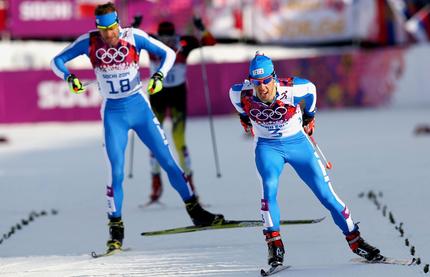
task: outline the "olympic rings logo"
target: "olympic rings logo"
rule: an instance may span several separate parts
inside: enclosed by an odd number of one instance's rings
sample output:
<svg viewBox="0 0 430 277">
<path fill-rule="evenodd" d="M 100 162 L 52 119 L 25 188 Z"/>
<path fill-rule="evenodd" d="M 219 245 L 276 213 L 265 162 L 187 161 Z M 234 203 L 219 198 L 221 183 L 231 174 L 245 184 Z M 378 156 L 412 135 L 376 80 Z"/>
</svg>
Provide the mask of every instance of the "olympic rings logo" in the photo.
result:
<svg viewBox="0 0 430 277">
<path fill-rule="evenodd" d="M 278 107 L 275 109 L 265 109 L 261 110 L 255 108 L 250 110 L 250 115 L 257 119 L 261 121 L 266 121 L 269 119 L 274 120 L 278 120 L 282 119 L 284 115 L 286 115 L 288 111 L 286 107 L 280 106 L 282 107 Z"/>
<path fill-rule="evenodd" d="M 123 62 L 129 53 L 129 49 L 125 46 L 121 46 L 121 47 L 117 49 L 115 48 L 103 49 L 105 48 L 99 48 L 96 52 L 96 57 L 106 64 L 110 64 L 113 61 L 120 63 L 118 62 Z"/>
</svg>

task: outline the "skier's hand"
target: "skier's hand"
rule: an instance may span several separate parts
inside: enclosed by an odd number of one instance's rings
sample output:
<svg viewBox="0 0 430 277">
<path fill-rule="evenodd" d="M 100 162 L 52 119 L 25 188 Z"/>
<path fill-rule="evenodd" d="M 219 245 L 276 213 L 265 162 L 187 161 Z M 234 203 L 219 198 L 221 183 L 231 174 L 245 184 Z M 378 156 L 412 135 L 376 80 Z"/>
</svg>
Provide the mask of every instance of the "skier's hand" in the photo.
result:
<svg viewBox="0 0 430 277">
<path fill-rule="evenodd" d="M 67 77 L 67 81 L 69 85 L 69 89 L 71 93 L 78 94 L 85 92 L 85 89 L 83 85 L 79 79 L 73 74 L 71 74 Z"/>
<path fill-rule="evenodd" d="M 313 133 L 315 128 L 315 120 L 313 116 L 311 116 L 303 115 L 303 128 L 306 134 L 309 134 L 307 135 L 312 136 Z"/>
<path fill-rule="evenodd" d="M 154 73 L 150 79 L 148 85 L 147 90 L 150 95 L 152 95 L 162 90 L 162 86 L 163 78 L 164 78 L 163 73 L 158 71 L 159 72 Z"/>
<path fill-rule="evenodd" d="M 141 15 L 136 15 L 133 17 L 133 21 L 131 25 L 134 28 L 139 28 L 142 22 L 143 18 L 143 16 Z"/>
<path fill-rule="evenodd" d="M 248 116 L 239 114 L 241 124 L 244 129 L 245 133 L 249 133 L 253 135 L 254 135 L 253 128 L 253 127 L 250 120 Z"/>
<path fill-rule="evenodd" d="M 206 28 L 205 27 L 201 18 L 197 16 L 194 16 L 193 19 L 193 23 L 194 25 L 199 31 L 204 32 Z"/>
</svg>

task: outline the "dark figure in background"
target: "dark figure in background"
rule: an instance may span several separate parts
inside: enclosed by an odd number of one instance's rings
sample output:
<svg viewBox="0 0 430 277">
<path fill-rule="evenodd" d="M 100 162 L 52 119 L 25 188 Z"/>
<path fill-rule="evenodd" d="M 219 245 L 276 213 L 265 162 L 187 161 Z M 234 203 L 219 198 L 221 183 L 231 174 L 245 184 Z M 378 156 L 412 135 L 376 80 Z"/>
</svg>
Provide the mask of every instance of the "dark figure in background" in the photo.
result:
<svg viewBox="0 0 430 277">
<path fill-rule="evenodd" d="M 191 164 L 188 149 L 186 144 L 185 133 L 187 109 L 187 95 L 186 74 L 187 68 L 186 61 L 191 51 L 199 47 L 214 45 L 216 41 L 210 32 L 206 30 L 205 26 L 200 18 L 193 18 L 194 26 L 202 33 L 200 41 L 195 36 L 187 35 L 178 35 L 175 30 L 175 25 L 171 22 L 165 21 L 160 23 L 158 27 L 157 33 L 154 37 L 173 49 L 176 53 L 176 61 L 166 76 L 163 81 L 163 88 L 161 92 L 155 95 L 150 95 L 150 102 L 153 110 L 161 125 L 169 112 L 172 122 L 172 135 L 181 168 L 185 171 L 186 176 L 194 192 L 195 191 L 192 176 Z M 153 203 L 158 201 L 162 193 L 162 181 L 160 175 L 161 171 L 159 163 L 151 152 L 151 162 L 152 190 L 149 203 Z M 160 63 L 160 58 L 154 55 L 150 54 L 150 63 L 151 75 L 155 72 Z"/>
<path fill-rule="evenodd" d="M 3 143 L 7 143 L 8 142 L 8 138 L 6 136 L 0 135 L 0 144 Z"/>
</svg>

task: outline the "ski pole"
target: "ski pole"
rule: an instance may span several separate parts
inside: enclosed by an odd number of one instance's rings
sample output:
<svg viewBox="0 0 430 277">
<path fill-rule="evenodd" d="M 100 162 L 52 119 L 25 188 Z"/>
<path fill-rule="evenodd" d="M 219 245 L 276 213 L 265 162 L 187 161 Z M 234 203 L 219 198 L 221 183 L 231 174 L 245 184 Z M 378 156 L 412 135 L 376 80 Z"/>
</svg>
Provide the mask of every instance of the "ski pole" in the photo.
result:
<svg viewBox="0 0 430 277">
<path fill-rule="evenodd" d="M 91 80 L 89 81 L 85 82 L 82 84 L 85 88 L 86 87 L 93 84 L 97 82 L 97 80 Z"/>
<path fill-rule="evenodd" d="M 210 96 L 207 78 L 206 64 L 205 64 L 203 51 L 202 46 L 200 46 L 201 66 L 202 77 L 204 85 L 204 91 L 207 109 L 210 127 L 211 136 L 214 155 L 215 164 L 217 177 L 220 178 L 221 176 L 218 155 L 217 146 L 214 127 L 212 113 L 212 109 L 210 101 Z"/>
<path fill-rule="evenodd" d="M 325 166 L 327 169 L 331 169 L 332 167 L 332 166 L 331 162 L 327 160 L 327 159 L 323 153 L 313 137 L 314 136 L 309 136 L 309 137 L 315 148 L 319 154 L 322 158 L 325 164 Z"/>
<path fill-rule="evenodd" d="M 213 122 L 212 109 L 211 105 L 209 88 L 208 83 L 208 79 L 206 65 L 204 57 L 203 48 L 203 46 L 201 42 L 200 43 L 199 48 L 200 52 L 202 80 L 203 80 L 204 90 L 205 99 L 210 127 L 211 137 L 215 163 L 217 177 L 220 178 L 221 176 L 219 161 L 218 156 L 217 146 L 214 126 Z M 198 19 L 200 17 L 196 15 L 196 11 L 193 19 L 194 21 L 197 17 Z"/>
<path fill-rule="evenodd" d="M 133 169 L 134 157 L 134 153 L 135 135 L 133 131 L 131 133 L 130 141 L 130 145 L 129 162 L 129 172 L 128 177 L 131 179 L 133 176 Z"/>
</svg>

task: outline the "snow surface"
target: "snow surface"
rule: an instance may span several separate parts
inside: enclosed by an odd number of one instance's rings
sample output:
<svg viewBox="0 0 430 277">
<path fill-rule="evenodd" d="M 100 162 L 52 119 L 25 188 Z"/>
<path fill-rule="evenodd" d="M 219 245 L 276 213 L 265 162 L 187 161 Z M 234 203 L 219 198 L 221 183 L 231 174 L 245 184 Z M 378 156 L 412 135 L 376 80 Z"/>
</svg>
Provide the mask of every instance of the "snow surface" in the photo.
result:
<svg viewBox="0 0 430 277">
<path fill-rule="evenodd" d="M 158 205 L 143 209 L 138 206 L 148 200 L 150 191 L 148 150 L 136 139 L 133 179 L 126 178 L 123 217 L 126 228 L 125 246 L 132 250 L 110 257 L 95 259 L 90 258 L 90 251 L 103 252 L 108 235 L 105 194 L 107 169 L 102 148 L 102 130 L 99 122 L 86 123 L 50 123 L 26 125 L 0 125 L 0 134 L 9 137 L 9 143 L 0 145 L 0 240 L 0 276 L 259 276 L 259 269 L 265 267 L 267 251 L 261 227 L 210 231 L 154 237 L 141 237 L 140 232 L 191 224 L 180 199 L 164 177 L 163 207 Z M 409 258 L 412 245 L 424 264 L 415 266 L 353 264 L 350 259 L 356 256 L 351 253 L 343 236 L 331 219 L 329 214 L 287 165 L 280 181 L 278 199 L 283 219 L 294 219 L 327 217 L 323 222 L 311 225 L 283 226 L 282 233 L 287 253 L 285 263 L 294 266 L 289 270 L 280 273 L 276 276 L 428 276 L 423 272 L 424 265 L 430 263 L 430 242 L 428 217 L 430 188 L 428 182 L 430 175 L 430 137 L 413 135 L 416 124 L 428 123 L 430 109 L 385 109 L 374 110 L 319 111 L 317 121 L 316 140 L 333 165 L 330 175 L 336 192 L 351 209 L 353 218 L 358 221 L 364 238 L 379 247 L 384 255 L 399 258 Z M 207 118 L 193 118 L 188 121 L 187 136 L 193 164 L 195 184 L 202 201 L 211 211 L 224 213 L 230 219 L 259 219 L 260 188 L 253 160 L 253 141 L 244 134 L 235 115 L 214 118 L 222 177 L 216 177 L 209 127 Z M 39 214 L 45 211 L 46 215 L 37 217 L 7 237 L 11 227 L 27 219 L 32 211 Z M 375 191 L 381 210 L 366 196 L 369 191 Z M 395 227 L 401 223 L 404 237 Z M 395 225 L 389 221 L 389 212 L 395 220 Z M 170 130 L 169 121 L 165 129 Z M 52 208 L 59 214 L 52 214 Z"/>
</svg>

